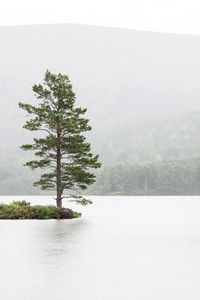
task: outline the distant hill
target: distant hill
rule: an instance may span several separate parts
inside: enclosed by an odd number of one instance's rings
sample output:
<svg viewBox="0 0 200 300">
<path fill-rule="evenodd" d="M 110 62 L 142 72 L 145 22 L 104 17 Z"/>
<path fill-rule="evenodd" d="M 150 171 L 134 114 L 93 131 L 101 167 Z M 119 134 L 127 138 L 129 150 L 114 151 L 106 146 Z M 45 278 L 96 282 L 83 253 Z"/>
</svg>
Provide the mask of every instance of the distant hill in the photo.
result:
<svg viewBox="0 0 200 300">
<path fill-rule="evenodd" d="M 18 101 L 34 103 L 32 88 L 33 84 L 41 82 L 45 71 L 66 73 L 70 76 L 77 99 L 77 105 L 88 108 L 87 115 L 90 119 L 93 130 L 88 137 L 91 141 L 94 150 L 100 154 L 100 158 L 104 165 L 131 164 L 139 163 L 143 164 L 159 160 L 177 159 L 194 157 L 200 155 L 200 145 L 199 141 L 200 131 L 200 36 L 146 32 L 133 30 L 69 24 L 61 25 L 43 25 L 0 27 L 0 126 L 1 130 L 0 141 L 0 166 L 7 170 L 17 170 L 22 173 L 26 172 L 21 165 L 32 153 L 25 153 L 18 149 L 19 145 L 31 141 L 32 135 L 21 128 L 25 118 L 24 112 L 19 110 Z"/>
<path fill-rule="evenodd" d="M 12 144 L 24 139 L 24 134 L 19 126 L 23 123 L 24 113 L 20 112 L 17 105 L 18 101 L 33 101 L 32 85 L 41 81 L 46 70 L 69 74 L 77 96 L 78 103 L 88 108 L 88 114 L 95 129 L 94 136 L 105 136 L 105 131 L 110 134 L 117 131 L 120 136 L 120 126 L 125 127 L 126 123 L 134 128 L 135 123 L 142 123 L 149 117 L 200 110 L 200 35 L 183 35 L 147 32 L 132 30 L 68 24 L 69 25 L 43 25 L 0 27 L 0 39 L 1 43 L 0 52 L 0 95 L 1 99 L 0 120 L 1 129 L 8 134 L 1 135 L 1 141 L 8 143 L 8 137 L 13 135 Z"/>
</svg>

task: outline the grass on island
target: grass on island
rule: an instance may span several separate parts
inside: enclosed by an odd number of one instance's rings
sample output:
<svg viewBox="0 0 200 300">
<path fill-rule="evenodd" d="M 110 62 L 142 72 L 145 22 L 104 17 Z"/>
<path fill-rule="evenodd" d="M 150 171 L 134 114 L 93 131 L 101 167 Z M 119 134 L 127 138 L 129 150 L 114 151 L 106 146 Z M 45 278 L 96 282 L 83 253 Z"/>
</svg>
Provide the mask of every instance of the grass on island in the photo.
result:
<svg viewBox="0 0 200 300">
<path fill-rule="evenodd" d="M 60 209 L 52 205 L 46 206 L 39 205 L 31 206 L 30 203 L 23 200 L 24 201 L 14 201 L 13 203 L 9 204 L 0 204 L 0 219 L 68 219 L 77 218 L 81 216 L 81 214 L 67 208 L 62 208 Z"/>
</svg>

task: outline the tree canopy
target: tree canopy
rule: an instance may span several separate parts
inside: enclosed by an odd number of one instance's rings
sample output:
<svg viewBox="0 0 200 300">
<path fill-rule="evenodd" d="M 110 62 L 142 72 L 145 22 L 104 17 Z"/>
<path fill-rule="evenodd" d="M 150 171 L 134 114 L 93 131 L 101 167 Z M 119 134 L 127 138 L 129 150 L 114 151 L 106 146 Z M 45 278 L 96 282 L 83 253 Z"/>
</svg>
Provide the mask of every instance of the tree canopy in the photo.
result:
<svg viewBox="0 0 200 300">
<path fill-rule="evenodd" d="M 75 101 L 76 97 L 68 76 L 61 74 L 53 74 L 47 70 L 44 77 L 44 84 L 33 85 L 33 90 L 39 102 L 37 106 L 32 105 L 19 102 L 19 107 L 25 110 L 31 118 L 27 121 L 23 127 L 31 131 L 43 131 L 45 135 L 39 138 L 34 138 L 34 144 L 22 144 L 21 148 L 25 150 L 34 150 L 36 158 L 24 164 L 32 169 L 40 168 L 47 170 L 34 185 L 39 186 L 44 190 L 56 190 L 57 195 L 56 199 L 58 207 L 62 207 L 62 199 L 67 197 L 81 204 L 85 205 L 92 202 L 77 194 L 78 190 L 85 190 L 87 186 L 95 182 L 95 175 L 91 172 L 90 168 L 99 168 L 101 165 L 98 159 L 98 155 L 93 155 L 91 151 L 91 145 L 87 142 L 83 133 L 91 130 L 88 119 L 83 116 L 87 110 L 79 107 L 75 107 Z M 68 195 L 63 194 L 67 189 Z"/>
</svg>

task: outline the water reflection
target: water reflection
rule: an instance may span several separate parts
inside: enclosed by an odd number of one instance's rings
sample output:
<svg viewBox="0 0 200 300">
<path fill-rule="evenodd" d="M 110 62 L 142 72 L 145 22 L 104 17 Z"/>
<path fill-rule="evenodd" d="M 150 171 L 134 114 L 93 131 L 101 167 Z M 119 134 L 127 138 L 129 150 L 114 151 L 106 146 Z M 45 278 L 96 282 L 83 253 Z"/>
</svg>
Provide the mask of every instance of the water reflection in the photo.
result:
<svg viewBox="0 0 200 300">
<path fill-rule="evenodd" d="M 80 248 L 78 244 L 82 245 L 88 227 L 87 220 L 81 219 L 75 220 L 62 220 L 32 221 L 23 220 L 19 221 L 0 221 L 0 228 L 1 241 L 0 254 L 0 284 L 2 299 L 43 299 L 45 293 L 48 289 L 49 299 L 60 289 L 62 289 L 62 285 L 66 286 L 66 282 L 70 276 L 75 276 L 73 269 L 77 270 L 76 265 L 81 255 Z M 30 293 L 27 298 L 23 298 L 22 289 Z M 9 288 L 11 283 L 15 292 Z"/>
<path fill-rule="evenodd" d="M 38 250 L 41 250 L 43 255 L 43 259 L 57 260 L 59 262 L 61 259 L 63 265 L 63 259 L 68 258 L 71 254 L 71 250 L 75 256 L 75 251 L 77 244 L 82 244 L 84 237 L 87 232 L 88 224 L 86 220 L 82 219 L 76 220 L 61 220 L 47 221 L 47 223 L 38 230 L 37 240 L 36 243 L 40 246 Z"/>
</svg>

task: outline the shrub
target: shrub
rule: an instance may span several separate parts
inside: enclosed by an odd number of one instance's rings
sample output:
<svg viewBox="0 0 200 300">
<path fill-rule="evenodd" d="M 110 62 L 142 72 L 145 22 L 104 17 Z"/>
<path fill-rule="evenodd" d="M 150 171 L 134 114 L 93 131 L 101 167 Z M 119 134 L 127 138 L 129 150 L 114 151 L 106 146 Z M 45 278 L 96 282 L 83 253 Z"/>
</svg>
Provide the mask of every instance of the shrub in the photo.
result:
<svg viewBox="0 0 200 300">
<path fill-rule="evenodd" d="M 56 207 L 51 205 L 47 206 L 38 205 L 34 206 L 31 206 L 30 203 L 23 200 L 24 201 L 15 201 L 11 204 L 0 204 L 0 219 L 68 219 L 77 218 L 81 216 L 81 214 L 73 211 L 73 210 L 65 208 L 60 209 Z"/>
<path fill-rule="evenodd" d="M 13 201 L 13 203 L 11 204 L 18 206 L 30 206 L 30 202 L 27 202 L 24 200 L 20 201 Z"/>
<path fill-rule="evenodd" d="M 36 213 L 35 213 L 39 220 L 40 219 L 47 219 L 52 218 L 53 213 L 58 209 L 54 206 L 36 206 Z"/>
</svg>

